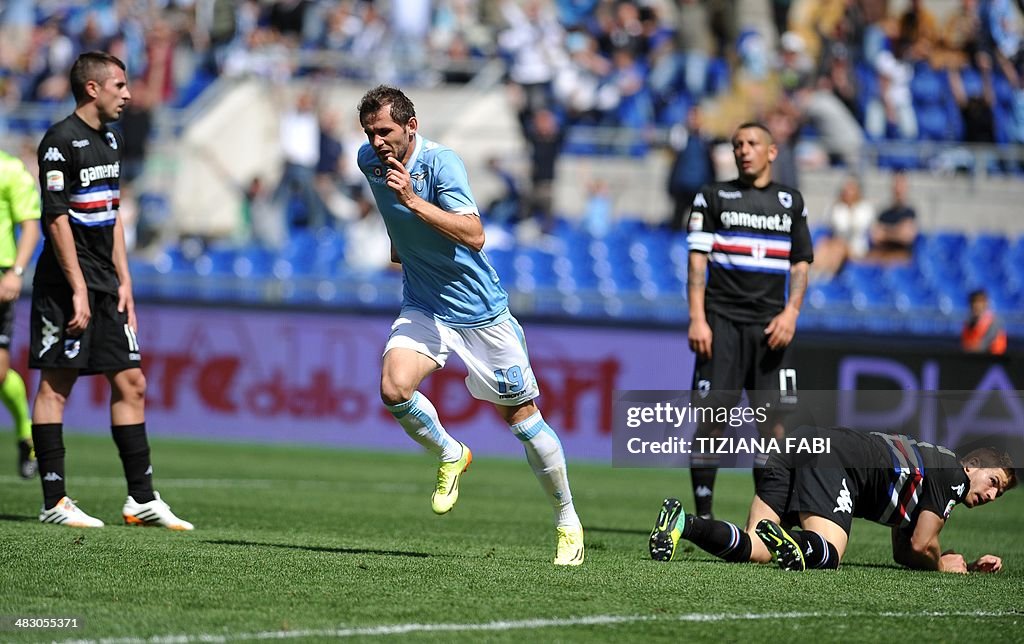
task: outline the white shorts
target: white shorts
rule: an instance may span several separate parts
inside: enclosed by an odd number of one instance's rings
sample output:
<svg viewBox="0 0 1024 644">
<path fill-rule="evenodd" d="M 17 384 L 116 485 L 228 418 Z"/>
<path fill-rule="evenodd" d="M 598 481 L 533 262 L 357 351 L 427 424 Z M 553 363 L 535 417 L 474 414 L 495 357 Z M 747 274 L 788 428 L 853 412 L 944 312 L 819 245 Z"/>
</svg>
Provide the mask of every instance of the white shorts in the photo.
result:
<svg viewBox="0 0 1024 644">
<path fill-rule="evenodd" d="M 482 328 L 457 328 L 445 326 L 432 317 L 416 309 L 404 308 L 393 324 L 384 354 L 393 348 L 411 349 L 432 359 L 443 368 L 451 352 L 459 356 L 466 366 L 469 374 L 466 379 L 467 388 L 474 398 L 505 406 L 513 406 L 527 402 L 539 396 L 539 389 L 529 361 L 524 334 L 521 325 L 512 317 L 502 323 Z"/>
</svg>

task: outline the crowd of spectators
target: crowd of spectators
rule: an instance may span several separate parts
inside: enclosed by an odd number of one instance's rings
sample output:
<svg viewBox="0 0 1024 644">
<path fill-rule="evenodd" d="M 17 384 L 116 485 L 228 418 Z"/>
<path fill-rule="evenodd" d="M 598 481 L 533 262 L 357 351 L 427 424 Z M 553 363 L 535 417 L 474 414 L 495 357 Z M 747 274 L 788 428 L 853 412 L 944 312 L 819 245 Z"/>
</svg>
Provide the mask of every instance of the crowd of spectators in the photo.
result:
<svg viewBox="0 0 1024 644">
<path fill-rule="evenodd" d="M 103 48 L 126 61 L 132 76 L 133 104 L 121 126 L 131 130 L 132 150 L 126 150 L 126 184 L 141 173 L 154 110 L 185 104 L 217 76 L 254 76 L 281 83 L 297 77 L 335 77 L 418 86 L 466 82 L 487 65 L 500 65 L 521 129 L 528 169 L 516 191 L 525 197 L 507 212 L 510 219 L 533 219 L 547 231 L 553 218 L 551 195 L 559 155 L 575 149 L 569 131 L 597 125 L 625 129 L 677 151 L 668 187 L 678 206 L 669 216 L 673 227 L 680 228 L 695 178 L 707 176 L 706 150 L 738 122 L 758 118 L 770 124 L 779 142 L 781 179 L 798 187 L 796 152 L 798 141 L 810 135 L 827 152 L 828 160 L 857 173 L 865 141 L 933 138 L 977 142 L 1024 142 L 1024 102 L 1020 10 L 1011 0 L 960 0 L 940 18 L 921 0 L 763 0 L 761 23 L 739 14 L 737 3 L 723 0 L 100 0 L 94 2 L 6 0 L 0 11 L 0 135 L 23 124 L 15 115 L 20 104 L 69 103 L 67 70 L 78 53 Z M 361 199 L 338 173 L 349 142 L 332 138 L 332 115 L 319 113 L 308 99 L 304 107 L 282 109 L 283 181 L 269 188 L 272 202 L 286 208 L 295 195 L 302 210 L 287 223 L 318 227 L 333 224 L 333 203 L 358 214 Z"/>
<path fill-rule="evenodd" d="M 162 109 L 184 107 L 216 78 L 256 77 L 272 83 L 343 78 L 367 85 L 383 82 L 414 88 L 469 83 L 483 70 L 499 70 L 522 135 L 525 172 L 495 158 L 490 168 L 505 190 L 486 207 L 490 221 L 528 223 L 542 236 L 558 225 L 553 196 L 560 156 L 567 153 L 646 153 L 658 145 L 671 154 L 664 185 L 674 204 L 664 223 L 677 232 L 684 227 L 692 197 L 701 184 L 716 178 L 715 148 L 739 121 L 758 119 L 768 124 L 778 143 L 777 180 L 798 188 L 805 139 L 824 152 L 822 162 L 845 167 L 850 174 L 822 227 L 818 250 L 822 277 L 836 276 L 846 263 L 907 261 L 917 231 L 903 173 L 894 172 L 892 204 L 861 191 L 865 145 L 875 141 L 1024 143 L 1024 33 L 1020 27 L 1024 0 L 952 0 L 942 3 L 901 0 L 97 0 L 0 1 L 0 140 L 20 142 L 14 151 L 34 168 L 34 142 L 47 124 L 38 115 L 63 115 L 72 107 L 66 73 L 79 52 L 106 49 L 128 63 L 133 100 L 118 126 L 125 130 L 122 211 L 129 220 L 153 212 L 136 202 L 156 116 Z M 235 242 L 285 254 L 290 237 L 327 231 L 347 246 L 344 259 L 356 271 L 386 267 L 387 235 L 352 161 L 360 140 L 343 139 L 336 114 L 314 94 L 301 93 L 296 101 L 279 104 L 282 163 L 279 176 L 231 178 L 223 167 L 213 169 L 236 188 L 242 205 Z M 581 226 L 597 238 L 611 229 L 615 200 L 606 180 L 596 177 L 575 177 L 585 188 Z M 139 244 L 154 238 L 140 227 Z M 126 220 L 131 240 L 137 230 Z"/>
</svg>

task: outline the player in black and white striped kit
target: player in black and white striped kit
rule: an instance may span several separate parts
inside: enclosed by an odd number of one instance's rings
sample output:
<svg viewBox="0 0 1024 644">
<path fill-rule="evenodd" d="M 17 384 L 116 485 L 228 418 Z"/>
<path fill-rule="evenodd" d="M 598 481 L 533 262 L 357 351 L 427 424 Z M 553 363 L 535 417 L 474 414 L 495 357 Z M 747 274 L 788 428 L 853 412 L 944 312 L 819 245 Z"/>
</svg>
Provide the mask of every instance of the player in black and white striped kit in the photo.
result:
<svg viewBox="0 0 1024 644">
<path fill-rule="evenodd" d="M 960 456 L 944 447 L 900 435 L 839 428 L 826 429 L 804 426 L 786 436 L 791 440 L 827 438 L 832 449 L 820 455 L 772 454 L 758 483 L 745 529 L 726 521 L 707 519 L 684 513 L 678 499 L 667 499 L 651 537 L 651 558 L 666 561 L 675 557 L 680 539 L 686 539 L 715 556 L 734 563 L 776 561 L 784 570 L 838 569 L 847 547 L 853 518 L 863 518 L 892 528 L 893 559 L 911 569 L 951 572 L 998 572 L 1002 566 L 1001 558 L 987 553 L 969 564 L 962 554 L 940 547 L 939 535 L 955 506 L 977 507 L 997 499 L 1018 483 L 1011 457 L 993 447 L 982 447 Z"/>
<path fill-rule="evenodd" d="M 29 366 L 42 372 L 33 410 L 33 437 L 45 499 L 39 521 L 77 527 L 102 527 L 104 522 L 81 511 L 65 492 L 63 421 L 65 403 L 79 375 L 103 374 L 111 384 L 111 430 L 122 461 L 130 495 L 121 509 L 125 523 L 191 530 L 193 525 L 177 517 L 153 489 L 151 463 L 144 416 L 146 382 L 142 371 L 135 310 L 122 223 L 118 215 L 122 138 L 106 124 L 117 120 L 130 98 L 124 64 L 115 57 L 99 51 L 81 54 L 70 70 L 70 83 L 77 105 L 73 114 L 49 128 L 38 148 L 42 204 L 42 223 L 45 240 L 34 278 Z"/>
<path fill-rule="evenodd" d="M 786 350 L 793 338 L 807 283 L 808 265 L 814 260 L 803 197 L 796 189 L 772 181 L 772 167 L 777 151 L 770 132 L 760 122 L 740 124 L 731 140 L 739 176 L 736 180 L 709 184 L 696 195 L 688 224 L 689 261 L 688 288 L 690 321 L 687 339 L 697 358 L 692 383 L 692 405 L 731 409 L 739 402 L 741 392 L 746 389 L 751 408 L 765 407 L 767 420 L 758 428 L 763 436 L 781 438 L 780 405 L 796 404 L 796 371 L 785 363 Z M 691 472 L 697 514 L 711 517 L 714 483 L 718 465 L 717 454 L 693 454 Z M 724 426 L 701 422 L 695 437 L 721 436 Z M 766 457 L 755 458 L 755 482 Z"/>
</svg>

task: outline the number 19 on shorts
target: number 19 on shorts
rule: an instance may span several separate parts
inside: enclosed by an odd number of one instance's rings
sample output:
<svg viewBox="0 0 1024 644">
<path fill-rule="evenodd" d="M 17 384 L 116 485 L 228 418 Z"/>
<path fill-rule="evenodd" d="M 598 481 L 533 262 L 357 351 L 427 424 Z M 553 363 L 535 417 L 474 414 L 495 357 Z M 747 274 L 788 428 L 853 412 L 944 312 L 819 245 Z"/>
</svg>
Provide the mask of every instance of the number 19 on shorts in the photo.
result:
<svg viewBox="0 0 1024 644">
<path fill-rule="evenodd" d="M 504 370 L 498 369 L 493 372 L 498 384 L 498 394 L 516 393 L 522 390 L 525 385 L 522 370 L 519 366 L 514 366 Z"/>
</svg>

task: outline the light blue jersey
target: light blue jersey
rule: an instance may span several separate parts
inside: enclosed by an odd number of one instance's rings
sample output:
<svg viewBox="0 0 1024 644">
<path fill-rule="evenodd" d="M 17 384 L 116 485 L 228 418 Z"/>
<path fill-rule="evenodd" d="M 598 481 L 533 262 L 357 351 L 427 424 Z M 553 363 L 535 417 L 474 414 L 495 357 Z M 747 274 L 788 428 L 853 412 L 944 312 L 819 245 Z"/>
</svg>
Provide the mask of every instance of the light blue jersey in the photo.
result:
<svg viewBox="0 0 1024 644">
<path fill-rule="evenodd" d="M 484 327 L 509 319 L 507 294 L 484 254 L 452 241 L 427 224 L 399 202 L 395 193 L 385 184 L 387 168 L 368 143 L 359 148 L 358 165 L 368 181 L 403 268 L 404 305 L 428 313 L 444 324 L 455 327 Z M 417 135 L 413 153 L 407 165 L 416 195 L 447 212 L 471 216 L 479 213 L 469 186 L 466 168 L 453 150 Z"/>
</svg>

